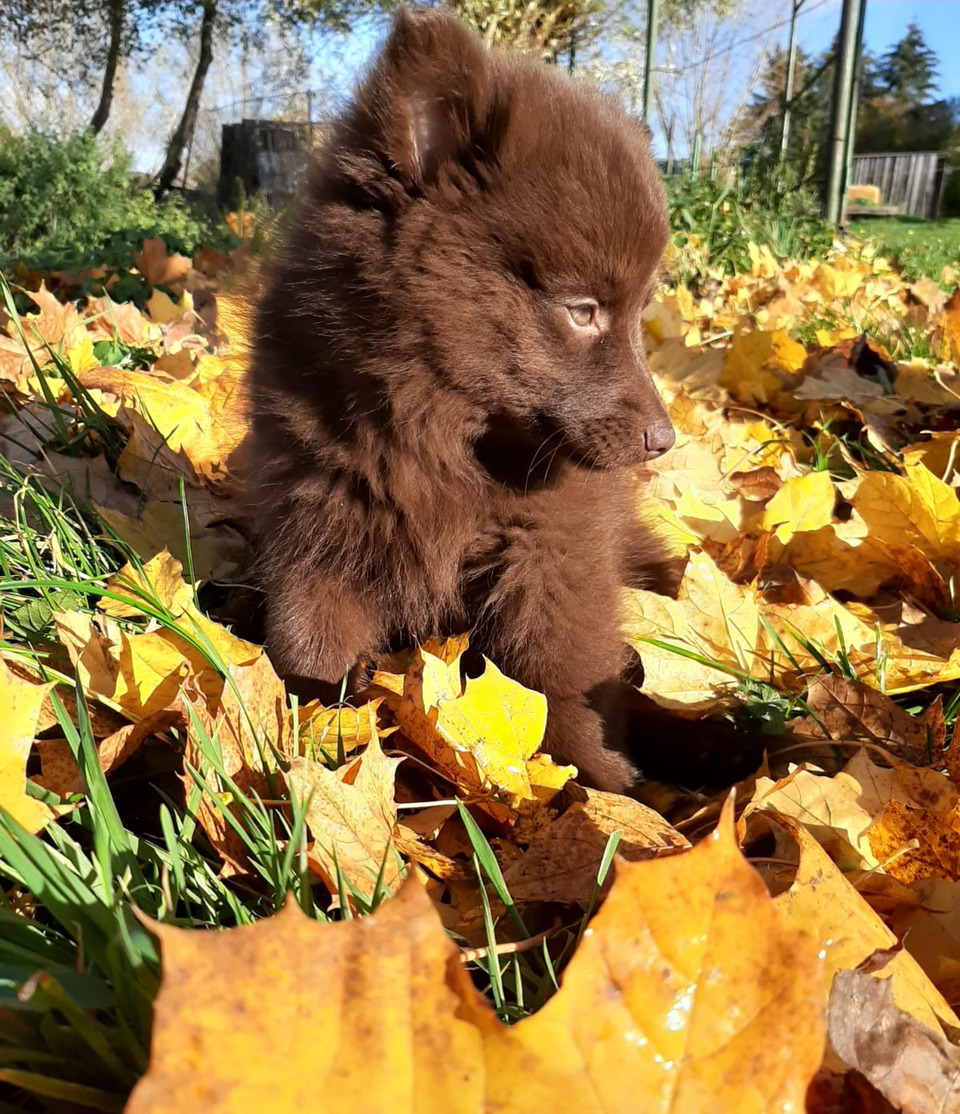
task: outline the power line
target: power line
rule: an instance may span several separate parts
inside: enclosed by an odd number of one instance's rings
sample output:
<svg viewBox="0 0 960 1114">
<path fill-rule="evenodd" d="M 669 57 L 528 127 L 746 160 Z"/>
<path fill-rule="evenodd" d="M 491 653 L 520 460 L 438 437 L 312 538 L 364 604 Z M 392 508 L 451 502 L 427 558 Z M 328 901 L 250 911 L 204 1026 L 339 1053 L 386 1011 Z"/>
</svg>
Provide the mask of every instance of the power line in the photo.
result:
<svg viewBox="0 0 960 1114">
<path fill-rule="evenodd" d="M 772 32 L 790 24 L 790 17 L 770 25 L 766 28 L 715 51 L 707 53 L 704 57 L 691 66 L 681 69 L 662 67 L 656 68 L 656 72 L 677 76 L 682 76 L 703 68 L 716 58 L 732 52 L 742 46 L 763 38 Z M 818 0 L 810 6 L 801 8 L 800 15 L 813 13 L 832 1 L 830 0 Z"/>
</svg>

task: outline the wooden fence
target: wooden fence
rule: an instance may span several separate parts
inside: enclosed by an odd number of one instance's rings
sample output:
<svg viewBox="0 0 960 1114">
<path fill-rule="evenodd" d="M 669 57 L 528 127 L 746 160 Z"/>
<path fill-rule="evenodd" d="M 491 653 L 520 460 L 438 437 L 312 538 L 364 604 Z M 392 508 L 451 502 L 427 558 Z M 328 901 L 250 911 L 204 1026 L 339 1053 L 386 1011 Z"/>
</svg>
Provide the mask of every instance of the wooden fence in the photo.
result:
<svg viewBox="0 0 960 1114">
<path fill-rule="evenodd" d="M 896 206 L 902 213 L 931 219 L 938 215 L 946 171 L 944 154 L 940 152 L 896 152 L 854 156 L 850 184 L 878 186 L 881 191 L 883 205 Z"/>
</svg>

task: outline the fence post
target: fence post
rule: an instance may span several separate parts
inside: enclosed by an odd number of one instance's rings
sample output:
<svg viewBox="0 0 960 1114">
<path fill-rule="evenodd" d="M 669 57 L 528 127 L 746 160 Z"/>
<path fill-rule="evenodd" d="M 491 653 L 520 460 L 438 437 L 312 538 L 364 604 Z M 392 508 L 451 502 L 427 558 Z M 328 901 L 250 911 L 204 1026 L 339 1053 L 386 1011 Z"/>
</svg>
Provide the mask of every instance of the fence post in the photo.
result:
<svg viewBox="0 0 960 1114">
<path fill-rule="evenodd" d="M 835 76 L 830 137 L 828 171 L 825 195 L 825 218 L 829 223 L 838 224 L 842 213 L 845 171 L 846 167 L 845 157 L 847 129 L 856 44 L 856 32 L 861 0 L 844 0 L 835 66 Z"/>
<path fill-rule="evenodd" d="M 699 169 L 701 149 L 701 137 L 699 131 L 694 135 L 694 140 L 691 157 L 691 180 L 697 180 L 699 173 Z"/>
<path fill-rule="evenodd" d="M 643 89 L 643 102 L 642 106 L 644 122 L 649 126 L 650 120 L 650 105 L 652 93 L 658 17 L 659 11 L 659 0 L 648 0 L 647 11 L 646 44 L 645 63 Z"/>
<path fill-rule="evenodd" d="M 844 182 L 843 199 L 845 204 L 846 196 L 846 188 L 852 179 L 853 160 L 855 145 L 858 108 L 863 71 L 862 49 L 867 0 L 860 0 L 860 7 L 857 25 L 855 49 L 855 59 L 849 105 L 844 163 Z"/>
<path fill-rule="evenodd" d="M 797 49 L 797 21 L 799 12 L 804 0 L 793 0 L 790 27 L 787 66 L 784 93 L 780 154 L 781 160 L 784 158 L 788 147 L 791 119 L 791 106 L 795 76 Z"/>
</svg>

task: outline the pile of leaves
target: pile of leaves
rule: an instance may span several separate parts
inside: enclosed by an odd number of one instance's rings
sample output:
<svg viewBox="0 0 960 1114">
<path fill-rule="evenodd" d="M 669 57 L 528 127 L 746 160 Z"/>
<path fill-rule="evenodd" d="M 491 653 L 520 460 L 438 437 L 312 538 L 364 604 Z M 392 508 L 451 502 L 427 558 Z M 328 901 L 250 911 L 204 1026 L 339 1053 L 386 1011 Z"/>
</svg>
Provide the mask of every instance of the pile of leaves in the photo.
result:
<svg viewBox="0 0 960 1114">
<path fill-rule="evenodd" d="M 0 875 L 0 1086 L 9 1105 L 26 1110 L 235 1111 L 329 1108 L 530 1111 L 554 1105 L 594 1111 L 955 1110 L 960 1052 L 960 754 L 954 741 L 960 698 L 960 462 L 960 298 L 950 273 L 910 284 L 862 245 L 834 245 L 822 259 L 778 264 L 768 249 L 748 246 L 749 266 L 664 290 L 646 313 L 651 366 L 678 429 L 678 444 L 638 490 L 637 504 L 686 566 L 676 598 L 626 591 L 624 634 L 644 659 L 643 694 L 680 715 L 726 717 L 772 731 L 764 765 L 737 786 L 709 792 L 646 781 L 635 799 L 590 790 L 541 752 L 547 702 L 488 664 L 482 676 L 462 682 L 459 664 L 469 633 L 382 660 L 354 705 L 300 704 L 288 695 L 253 633 L 248 544 L 236 474 L 246 432 L 243 251 L 171 255 L 154 239 L 136 257 L 144 307 L 116 300 L 117 279 L 77 299 L 70 276 L 31 276 L 5 295 L 0 374 L 8 406 L 0 421 Z"/>
</svg>

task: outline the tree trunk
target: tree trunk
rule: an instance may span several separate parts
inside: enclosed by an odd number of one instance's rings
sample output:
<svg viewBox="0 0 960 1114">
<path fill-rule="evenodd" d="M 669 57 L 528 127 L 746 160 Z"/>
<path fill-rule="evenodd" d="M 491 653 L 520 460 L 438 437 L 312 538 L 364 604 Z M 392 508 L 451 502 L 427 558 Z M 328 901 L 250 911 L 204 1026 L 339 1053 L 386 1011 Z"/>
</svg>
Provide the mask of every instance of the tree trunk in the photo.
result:
<svg viewBox="0 0 960 1114">
<path fill-rule="evenodd" d="M 200 100 L 206 75 L 213 58 L 213 35 L 216 22 L 218 0 L 203 0 L 203 15 L 200 34 L 200 53 L 181 119 L 169 142 L 163 166 L 158 174 L 154 188 L 154 194 L 158 199 L 170 189 L 181 167 L 184 151 L 192 140 L 195 128 Z"/>
<path fill-rule="evenodd" d="M 89 126 L 95 135 L 100 133 L 107 121 L 111 110 L 116 74 L 121 50 L 124 28 L 125 0 L 110 0 L 109 9 L 110 39 L 107 58 L 102 81 L 100 100 Z"/>
</svg>

